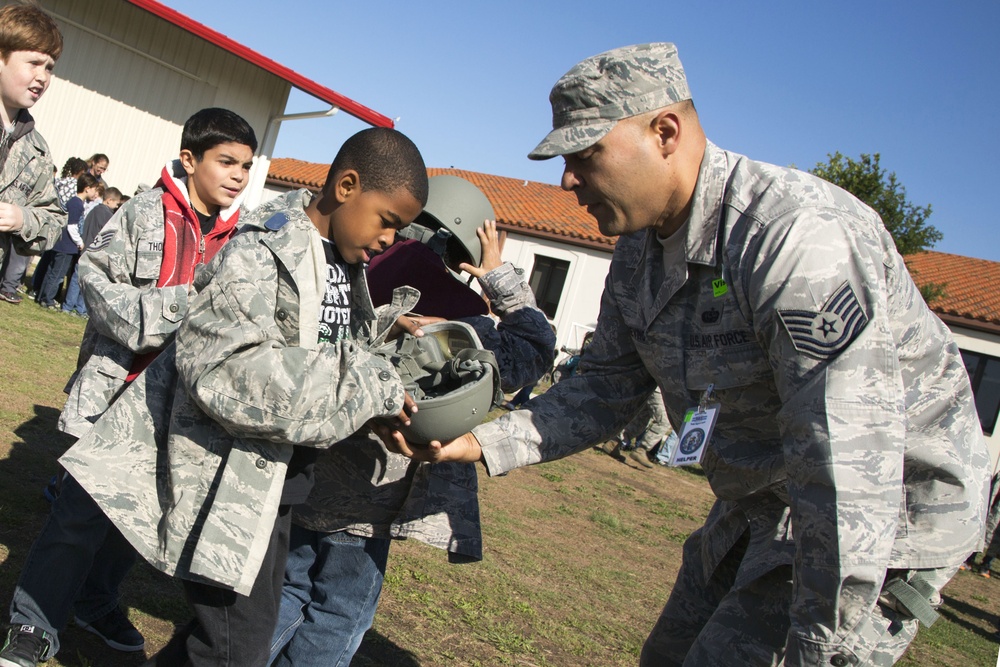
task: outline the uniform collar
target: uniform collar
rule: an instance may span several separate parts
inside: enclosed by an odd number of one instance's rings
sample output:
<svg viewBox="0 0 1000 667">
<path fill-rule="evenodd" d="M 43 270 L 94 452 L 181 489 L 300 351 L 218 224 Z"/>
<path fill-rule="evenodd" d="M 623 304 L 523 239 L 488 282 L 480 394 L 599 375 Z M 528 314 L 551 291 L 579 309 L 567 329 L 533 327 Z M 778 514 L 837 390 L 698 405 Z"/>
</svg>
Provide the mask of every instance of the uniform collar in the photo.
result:
<svg viewBox="0 0 1000 667">
<path fill-rule="evenodd" d="M 710 142 L 706 142 L 706 147 L 700 167 L 685 237 L 685 257 L 687 262 L 711 266 L 716 265 L 717 240 L 721 219 L 725 189 L 737 157 L 721 149 Z M 656 229 L 648 228 L 623 237 L 632 241 L 617 244 L 623 251 L 622 259 L 629 268 L 634 270 L 645 260 L 648 253 L 660 247 L 653 237 L 656 233 Z"/>
<path fill-rule="evenodd" d="M 728 154 L 710 142 L 706 142 L 706 146 L 699 173 L 689 218 L 685 249 L 687 261 L 711 266 L 716 264 L 717 239 L 722 212 L 725 187 L 732 169 Z"/>
</svg>

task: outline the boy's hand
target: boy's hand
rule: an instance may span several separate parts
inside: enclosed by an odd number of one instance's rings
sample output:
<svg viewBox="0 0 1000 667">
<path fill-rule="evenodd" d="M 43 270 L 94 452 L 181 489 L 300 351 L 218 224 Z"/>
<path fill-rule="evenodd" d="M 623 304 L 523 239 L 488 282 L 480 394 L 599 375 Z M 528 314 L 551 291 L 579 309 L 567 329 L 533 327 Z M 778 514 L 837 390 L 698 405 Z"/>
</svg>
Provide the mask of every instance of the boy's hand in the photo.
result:
<svg viewBox="0 0 1000 667">
<path fill-rule="evenodd" d="M 409 443 L 399 431 L 383 424 L 375 424 L 372 429 L 382 440 L 388 450 L 415 460 L 434 463 L 451 462 L 476 462 L 482 460 L 482 450 L 478 441 L 471 432 L 447 442 L 433 441 L 426 445 L 420 445 Z"/>
<path fill-rule="evenodd" d="M 0 232 L 18 232 L 23 226 L 23 212 L 19 206 L 8 203 L 0 203 Z"/>
<path fill-rule="evenodd" d="M 380 417 L 369 420 L 368 426 L 377 432 L 379 428 L 394 429 L 393 425 L 397 422 L 403 425 L 410 425 L 410 420 L 412 415 L 419 411 L 415 401 L 408 392 L 404 392 L 404 405 L 402 410 L 393 418 Z"/>
<path fill-rule="evenodd" d="M 480 241 L 482 250 L 482 257 L 480 267 L 475 267 L 466 263 L 460 264 L 460 269 L 479 279 L 489 272 L 499 267 L 502 263 L 498 234 L 495 220 L 486 220 L 481 228 L 477 229 L 477 235 Z"/>
<path fill-rule="evenodd" d="M 418 412 L 418 408 L 414 399 L 408 392 L 404 392 L 404 404 L 403 409 L 397 416 L 397 420 L 404 425 L 409 425 L 411 416 L 417 412 Z"/>
<path fill-rule="evenodd" d="M 425 334 L 420 327 L 428 325 L 437 322 L 445 321 L 444 318 L 414 315 L 399 316 L 385 339 L 390 340 L 397 338 L 404 333 L 408 333 L 417 337 L 421 337 Z"/>
</svg>

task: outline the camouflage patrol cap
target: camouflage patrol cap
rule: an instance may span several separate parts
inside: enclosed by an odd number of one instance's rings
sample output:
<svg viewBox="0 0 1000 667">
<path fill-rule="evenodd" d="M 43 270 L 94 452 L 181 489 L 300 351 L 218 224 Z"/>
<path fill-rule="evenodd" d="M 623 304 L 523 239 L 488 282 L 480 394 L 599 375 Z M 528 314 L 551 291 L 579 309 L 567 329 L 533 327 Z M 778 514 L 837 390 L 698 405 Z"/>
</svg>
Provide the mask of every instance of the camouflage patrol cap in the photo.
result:
<svg viewBox="0 0 1000 667">
<path fill-rule="evenodd" d="M 554 128 L 528 156 L 532 160 L 543 160 L 580 151 L 596 143 L 608 133 L 619 120 L 671 105 L 692 98 L 675 45 L 671 43 L 651 43 L 622 47 L 588 58 L 575 66 L 559 79 L 550 93 Z"/>
</svg>

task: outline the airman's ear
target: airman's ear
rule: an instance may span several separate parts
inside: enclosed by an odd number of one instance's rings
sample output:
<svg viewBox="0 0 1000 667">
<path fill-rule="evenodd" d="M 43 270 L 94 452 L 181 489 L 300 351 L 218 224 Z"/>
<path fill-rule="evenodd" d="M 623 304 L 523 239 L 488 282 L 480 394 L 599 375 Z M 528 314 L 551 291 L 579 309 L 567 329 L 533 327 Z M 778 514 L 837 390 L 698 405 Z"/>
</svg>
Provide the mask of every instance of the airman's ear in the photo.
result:
<svg viewBox="0 0 1000 667">
<path fill-rule="evenodd" d="M 651 119 L 649 127 L 657 138 L 661 151 L 664 156 L 670 155 L 677 151 L 683 129 L 683 119 L 675 110 L 664 109 Z"/>
</svg>

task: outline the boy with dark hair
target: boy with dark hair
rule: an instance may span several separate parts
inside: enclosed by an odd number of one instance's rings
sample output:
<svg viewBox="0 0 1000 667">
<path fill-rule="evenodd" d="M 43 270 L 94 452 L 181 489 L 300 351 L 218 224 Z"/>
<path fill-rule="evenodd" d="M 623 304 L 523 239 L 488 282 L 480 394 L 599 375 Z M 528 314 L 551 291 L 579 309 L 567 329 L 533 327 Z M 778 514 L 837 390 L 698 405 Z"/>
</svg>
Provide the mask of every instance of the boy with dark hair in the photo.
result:
<svg viewBox="0 0 1000 667">
<path fill-rule="evenodd" d="M 43 307 L 56 309 L 55 300 L 66 276 L 74 268 L 76 260 L 83 248 L 82 235 L 80 229 L 84 216 L 84 208 L 87 203 L 98 199 L 99 185 L 97 180 L 93 175 L 85 173 L 77 179 L 77 194 L 69 200 L 66 205 L 68 216 L 60 238 L 53 248 L 54 254 L 38 295 L 39 304 Z"/>
<path fill-rule="evenodd" d="M 83 227 L 82 236 L 85 250 L 95 241 L 98 234 L 110 220 L 119 207 L 129 200 L 117 187 L 110 187 L 105 190 L 102 202 L 86 216 Z"/>
<path fill-rule="evenodd" d="M 392 539 L 415 539 L 447 551 L 449 562 L 464 563 L 483 559 L 476 466 L 468 464 L 413 465 L 409 459 L 386 451 L 380 440 L 365 429 L 319 454 L 315 469 L 315 486 L 307 500 L 293 508 L 290 543 L 279 615 L 272 641 L 272 667 L 348 665 L 374 618 L 381 591 Z M 413 310 L 424 315 L 406 317 L 411 326 L 425 326 L 447 318 L 472 326 L 484 348 L 495 354 L 502 388 L 509 391 L 534 382 L 552 365 L 555 337 L 544 313 L 538 309 L 523 271 L 502 260 L 493 206 L 483 192 L 470 182 L 448 174 L 429 178 L 429 196 L 423 212 L 401 236 L 409 236 L 369 263 L 367 276 L 374 305 L 391 303 L 394 288 L 407 284 L 421 291 Z M 478 280 L 482 295 L 473 290 L 458 275 L 464 271 Z"/>
<path fill-rule="evenodd" d="M 22 300 L 15 290 L 27 264 L 29 254 L 36 254 L 58 240 L 65 216 L 58 203 L 53 183 L 54 167 L 47 144 L 34 127 L 34 121 L 28 111 L 44 93 L 50 82 L 53 68 L 62 51 L 62 37 L 55 23 L 45 12 L 33 5 L 11 4 L 0 9 L 0 145 L 0 272 L 5 278 L 0 288 L 0 300 L 17 305 Z"/>
<path fill-rule="evenodd" d="M 376 312 L 371 305 L 362 265 L 392 245 L 396 232 L 418 216 L 427 198 L 427 174 L 419 151 L 408 138 L 391 129 L 372 128 L 351 136 L 343 146 L 319 197 L 304 189 L 281 196 L 247 215 L 241 232 L 195 280 L 200 293 L 177 332 L 175 366 L 166 353 L 130 386 L 90 433 L 60 460 L 141 554 L 157 568 L 180 578 L 195 616 L 149 664 L 169 665 L 264 666 L 276 618 L 288 545 L 290 506 L 305 499 L 311 489 L 317 448 L 332 446 L 377 417 L 407 420 L 412 406 L 391 363 L 367 350 L 382 342 L 391 324 L 416 300 L 412 290 L 403 290 L 396 302 Z M 146 406 L 160 395 L 174 398 L 170 415 L 153 413 Z"/>
<path fill-rule="evenodd" d="M 77 438 L 86 434 L 128 383 L 171 341 L 190 304 L 195 268 L 207 262 L 234 235 L 239 214 L 239 197 L 246 184 L 257 141 L 252 129 L 239 115 L 224 109 L 204 109 L 188 119 L 183 129 L 179 159 L 167 164 L 157 185 L 122 207 L 95 238 L 80 262 L 80 281 L 90 312 L 76 372 L 68 384 L 69 397 L 58 424 L 61 430 Z M 11 605 L 11 630 L 0 654 L 0 667 L 30 667 L 58 652 L 58 636 L 74 608 L 77 624 L 101 637 L 110 647 L 125 651 L 142 651 L 145 642 L 119 606 L 118 586 L 134 562 L 134 550 L 71 475 L 65 478 L 50 515 L 25 562 Z M 204 142 L 205 128 L 211 126 L 214 146 Z"/>
</svg>

